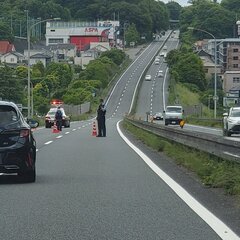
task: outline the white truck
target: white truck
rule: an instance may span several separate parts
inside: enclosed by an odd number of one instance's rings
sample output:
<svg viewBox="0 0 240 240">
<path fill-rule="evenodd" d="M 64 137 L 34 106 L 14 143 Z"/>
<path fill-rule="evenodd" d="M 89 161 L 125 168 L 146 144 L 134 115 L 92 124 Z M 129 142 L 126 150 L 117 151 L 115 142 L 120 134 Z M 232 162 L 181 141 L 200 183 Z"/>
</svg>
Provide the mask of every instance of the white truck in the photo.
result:
<svg viewBox="0 0 240 240">
<path fill-rule="evenodd" d="M 166 106 L 165 110 L 163 111 L 164 115 L 164 119 L 165 125 L 170 125 L 168 124 L 176 125 L 180 125 L 180 123 L 183 119 L 183 117 L 184 111 L 182 106 L 176 106 L 172 105 L 174 106 Z"/>
</svg>

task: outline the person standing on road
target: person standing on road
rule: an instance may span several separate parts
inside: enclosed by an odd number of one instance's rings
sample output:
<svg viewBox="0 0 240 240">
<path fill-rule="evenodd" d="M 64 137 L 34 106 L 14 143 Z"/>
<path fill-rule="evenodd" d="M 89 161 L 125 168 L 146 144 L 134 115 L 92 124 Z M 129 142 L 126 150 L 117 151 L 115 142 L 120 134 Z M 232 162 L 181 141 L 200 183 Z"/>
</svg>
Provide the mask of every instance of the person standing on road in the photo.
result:
<svg viewBox="0 0 240 240">
<path fill-rule="evenodd" d="M 100 103 L 97 110 L 97 117 L 98 129 L 98 133 L 97 137 L 106 137 L 106 128 L 105 119 L 106 111 L 105 106 L 103 102 L 103 99 L 100 99 Z"/>
<path fill-rule="evenodd" d="M 62 131 L 62 119 L 63 115 L 62 117 L 62 112 L 60 108 L 60 105 L 57 109 L 55 116 L 56 126 L 57 124 L 57 129 L 60 131 Z"/>
</svg>

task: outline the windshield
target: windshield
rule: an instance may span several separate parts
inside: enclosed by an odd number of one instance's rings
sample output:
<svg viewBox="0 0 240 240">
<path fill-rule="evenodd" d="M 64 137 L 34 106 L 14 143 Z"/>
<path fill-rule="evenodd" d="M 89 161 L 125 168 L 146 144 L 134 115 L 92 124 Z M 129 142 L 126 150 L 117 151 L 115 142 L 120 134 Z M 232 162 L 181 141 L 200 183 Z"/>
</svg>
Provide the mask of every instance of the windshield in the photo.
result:
<svg viewBox="0 0 240 240">
<path fill-rule="evenodd" d="M 240 109 L 236 109 L 238 110 L 233 110 L 230 115 L 232 117 L 240 117 Z"/>
<path fill-rule="evenodd" d="M 181 113 L 182 112 L 182 108 L 176 107 L 167 107 L 166 111 L 169 112 L 176 112 Z"/>
</svg>

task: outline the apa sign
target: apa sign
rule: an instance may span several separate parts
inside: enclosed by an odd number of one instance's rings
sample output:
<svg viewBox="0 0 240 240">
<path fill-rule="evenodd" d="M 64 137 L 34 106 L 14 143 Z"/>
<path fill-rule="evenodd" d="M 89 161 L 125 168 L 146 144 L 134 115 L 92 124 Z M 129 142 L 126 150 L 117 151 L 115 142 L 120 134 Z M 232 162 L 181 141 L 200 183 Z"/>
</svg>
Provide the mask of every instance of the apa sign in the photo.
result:
<svg viewBox="0 0 240 240">
<path fill-rule="evenodd" d="M 85 32 L 94 32 L 98 33 L 98 28 L 90 27 L 86 28 L 85 27 Z"/>
</svg>

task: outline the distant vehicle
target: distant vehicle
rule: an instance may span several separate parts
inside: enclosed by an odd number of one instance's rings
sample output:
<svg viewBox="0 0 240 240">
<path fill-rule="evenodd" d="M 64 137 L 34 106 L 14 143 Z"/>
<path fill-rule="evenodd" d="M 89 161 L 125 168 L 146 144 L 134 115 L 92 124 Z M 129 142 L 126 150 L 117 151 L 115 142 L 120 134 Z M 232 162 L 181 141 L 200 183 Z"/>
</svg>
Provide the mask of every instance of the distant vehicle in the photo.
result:
<svg viewBox="0 0 240 240">
<path fill-rule="evenodd" d="M 231 136 L 231 134 L 240 134 L 240 107 L 231 107 L 228 113 L 224 113 L 223 116 L 223 135 L 226 136 Z"/>
<path fill-rule="evenodd" d="M 155 59 L 155 63 L 154 61 L 155 65 L 159 65 L 160 63 L 160 59 L 156 58 L 158 59 Z"/>
<path fill-rule="evenodd" d="M 160 70 L 159 69 L 157 77 L 158 76 L 159 77 L 163 77 L 163 72 L 164 71 Z"/>
<path fill-rule="evenodd" d="M 165 125 L 171 124 L 175 125 L 179 125 L 180 123 L 183 119 L 183 115 L 184 111 L 182 106 L 166 106 L 166 108 L 164 112 L 164 117 Z"/>
<path fill-rule="evenodd" d="M 153 120 L 163 120 L 163 114 L 160 112 L 156 112 L 153 116 Z"/>
<path fill-rule="evenodd" d="M 36 163 L 36 143 L 32 133 L 31 128 L 36 128 L 39 124 L 37 121 L 29 119 L 26 121 L 23 116 L 18 107 L 13 103 L 4 101 L 0 101 L 0 172 L 8 174 L 11 173 L 17 173 L 20 179 L 26 182 L 35 182 L 36 178 L 35 161 Z"/>
<path fill-rule="evenodd" d="M 163 51 L 167 51 L 167 46 L 165 44 L 163 47 Z"/>
<path fill-rule="evenodd" d="M 151 75 L 146 75 L 145 77 L 145 81 L 151 81 Z"/>
<path fill-rule="evenodd" d="M 55 117 L 55 115 L 57 111 L 57 107 L 53 107 L 55 108 L 50 108 L 49 112 L 46 114 L 45 119 L 45 127 L 48 128 L 52 128 L 50 127 L 54 125 Z M 70 117 L 66 115 L 64 110 L 61 106 L 60 111 L 61 109 L 63 118 L 62 120 L 62 126 L 66 127 L 64 128 L 69 128 L 70 126 Z"/>
</svg>

